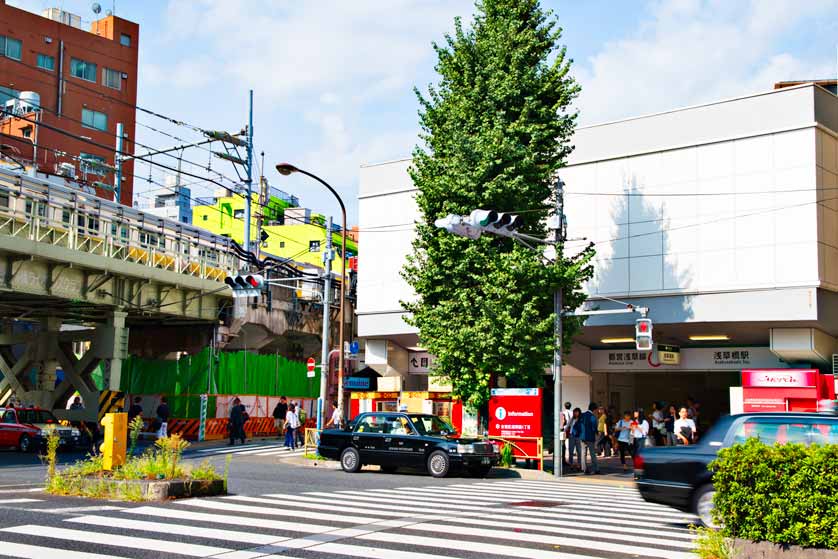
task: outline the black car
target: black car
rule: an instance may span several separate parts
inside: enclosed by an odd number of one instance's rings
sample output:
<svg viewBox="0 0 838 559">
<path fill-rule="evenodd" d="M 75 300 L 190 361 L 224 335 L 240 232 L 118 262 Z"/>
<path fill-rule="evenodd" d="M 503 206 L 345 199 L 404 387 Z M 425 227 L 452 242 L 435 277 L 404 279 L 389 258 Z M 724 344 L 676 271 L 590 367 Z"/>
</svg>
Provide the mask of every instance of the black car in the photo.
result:
<svg viewBox="0 0 838 559">
<path fill-rule="evenodd" d="M 498 461 L 499 449 L 492 442 L 457 437 L 455 429 L 437 416 L 425 414 L 377 412 L 361 414 L 344 429 L 332 429 L 321 432 L 318 452 L 322 457 L 340 460 L 343 471 L 356 473 L 365 465 L 379 465 L 384 472 L 391 472 L 400 467 L 424 467 L 433 477 L 444 477 L 455 468 L 464 468 L 473 475 L 485 476 Z"/>
<path fill-rule="evenodd" d="M 697 514 L 705 525 L 713 526 L 711 513 L 713 493 L 712 474 L 707 465 L 716 457 L 719 450 L 755 437 L 768 444 L 792 442 L 808 444 L 816 443 L 833 444 L 838 443 L 838 416 L 812 413 L 773 413 L 763 412 L 722 417 L 695 445 L 684 446 L 643 448 L 635 459 L 635 473 L 639 490 L 646 501 L 668 505 L 680 510 Z"/>
</svg>

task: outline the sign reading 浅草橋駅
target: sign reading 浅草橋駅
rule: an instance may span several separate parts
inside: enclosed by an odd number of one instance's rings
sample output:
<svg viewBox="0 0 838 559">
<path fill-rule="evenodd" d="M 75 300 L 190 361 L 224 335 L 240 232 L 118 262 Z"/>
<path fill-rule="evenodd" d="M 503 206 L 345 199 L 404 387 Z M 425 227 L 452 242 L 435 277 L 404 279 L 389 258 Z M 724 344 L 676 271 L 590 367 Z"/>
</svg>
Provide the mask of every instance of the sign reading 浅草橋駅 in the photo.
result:
<svg viewBox="0 0 838 559">
<path fill-rule="evenodd" d="M 490 393 L 489 410 L 489 435 L 503 437 L 542 437 L 542 394 L 540 388 L 493 388 Z"/>
<path fill-rule="evenodd" d="M 651 371 L 664 369 L 701 371 L 718 370 L 740 371 L 744 369 L 778 369 L 789 368 L 767 347 L 686 348 L 679 348 L 679 364 L 669 364 L 660 360 L 661 345 L 654 352 L 639 352 L 635 350 L 605 349 L 591 351 L 591 371 L 600 372 L 626 370 Z"/>
</svg>

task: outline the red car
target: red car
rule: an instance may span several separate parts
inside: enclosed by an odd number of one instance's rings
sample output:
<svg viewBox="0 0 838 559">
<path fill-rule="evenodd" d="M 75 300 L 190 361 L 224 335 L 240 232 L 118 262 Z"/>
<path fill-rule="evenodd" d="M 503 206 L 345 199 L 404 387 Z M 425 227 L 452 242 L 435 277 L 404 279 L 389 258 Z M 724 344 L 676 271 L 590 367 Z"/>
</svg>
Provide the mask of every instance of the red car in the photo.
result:
<svg viewBox="0 0 838 559">
<path fill-rule="evenodd" d="M 60 447 L 66 448 L 73 447 L 79 444 L 81 437 L 79 429 L 60 425 L 58 421 L 50 411 L 38 408 L 0 408 L 0 447 L 15 447 L 23 452 L 27 452 L 45 447 L 48 429 L 52 428 L 56 430 L 60 437 Z"/>
</svg>

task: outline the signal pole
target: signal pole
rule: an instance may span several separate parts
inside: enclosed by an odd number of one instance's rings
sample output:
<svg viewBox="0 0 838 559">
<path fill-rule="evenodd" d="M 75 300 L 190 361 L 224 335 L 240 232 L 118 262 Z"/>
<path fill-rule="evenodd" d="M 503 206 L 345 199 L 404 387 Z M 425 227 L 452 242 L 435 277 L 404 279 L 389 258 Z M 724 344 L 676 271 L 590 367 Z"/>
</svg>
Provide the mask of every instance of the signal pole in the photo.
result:
<svg viewBox="0 0 838 559">
<path fill-rule="evenodd" d="M 251 252 L 251 215 L 252 193 L 252 178 L 253 156 L 253 90 L 249 90 L 249 119 L 247 131 L 247 148 L 246 171 L 246 178 L 245 182 L 246 188 L 245 212 L 244 239 L 244 248 L 245 252 Z"/>
<path fill-rule="evenodd" d="M 554 292 L 554 330 L 555 340 L 553 356 L 554 396 L 554 476 L 558 478 L 562 477 L 563 471 L 563 441 L 561 436 L 562 372 L 562 338 L 563 334 L 562 321 L 563 294 L 561 286 Z M 564 184 L 560 178 L 557 181 L 555 210 L 557 218 L 556 228 L 554 232 L 554 243 L 557 261 L 561 259 L 563 250 L 564 235 L 563 190 Z"/>
<path fill-rule="evenodd" d="M 327 383 L 329 375 L 329 348 L 331 283 L 331 272 L 333 255 L 332 246 L 332 217 L 328 218 L 328 227 L 326 233 L 326 246 L 323 254 L 325 273 L 323 288 L 323 321 L 321 352 L 321 364 L 320 395 L 318 400 L 317 413 L 317 430 L 322 429 L 325 404 L 327 396 Z M 338 349 L 342 352 L 342 347 Z"/>
<path fill-rule="evenodd" d="M 114 163 L 116 170 L 114 177 L 114 201 L 119 204 L 121 204 L 121 198 L 122 164 L 121 154 L 123 150 L 123 142 L 124 130 L 123 123 L 118 122 L 116 126 L 116 147 Z"/>
</svg>

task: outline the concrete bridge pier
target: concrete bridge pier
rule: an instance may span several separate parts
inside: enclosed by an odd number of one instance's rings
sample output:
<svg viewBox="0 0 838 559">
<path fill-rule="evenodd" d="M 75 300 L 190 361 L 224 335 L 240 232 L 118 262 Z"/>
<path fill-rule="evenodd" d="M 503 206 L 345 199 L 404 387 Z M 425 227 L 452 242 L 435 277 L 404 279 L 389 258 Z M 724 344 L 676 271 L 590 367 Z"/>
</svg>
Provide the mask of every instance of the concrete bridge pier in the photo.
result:
<svg viewBox="0 0 838 559">
<path fill-rule="evenodd" d="M 42 319 L 38 331 L 14 333 L 9 326 L 0 336 L 0 405 L 7 404 L 13 395 L 18 401 L 52 410 L 59 419 L 96 421 L 99 414 L 99 391 L 92 379 L 92 373 L 100 363 L 104 363 L 103 389 L 118 392 L 121 380 L 122 360 L 127 357 L 128 343 L 128 330 L 125 326 L 126 313 L 116 310 L 109 313 L 106 323 L 79 330 L 61 330 L 61 320 L 56 318 Z M 66 410 L 64 404 L 72 393 L 78 390 L 86 407 L 82 410 Z M 57 368 L 64 372 L 64 379 L 57 384 Z M 82 352 L 78 356 L 74 351 L 74 344 L 79 342 Z"/>
</svg>

